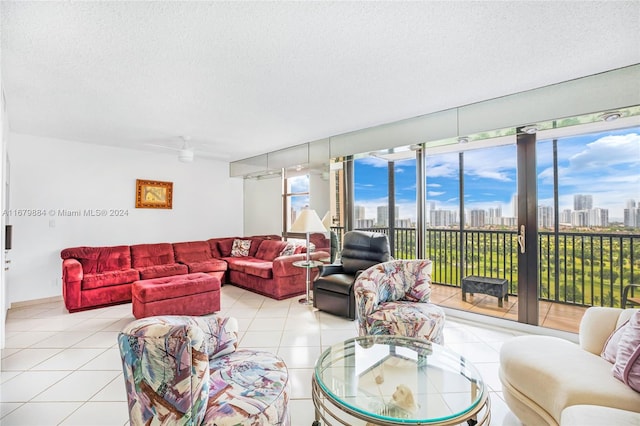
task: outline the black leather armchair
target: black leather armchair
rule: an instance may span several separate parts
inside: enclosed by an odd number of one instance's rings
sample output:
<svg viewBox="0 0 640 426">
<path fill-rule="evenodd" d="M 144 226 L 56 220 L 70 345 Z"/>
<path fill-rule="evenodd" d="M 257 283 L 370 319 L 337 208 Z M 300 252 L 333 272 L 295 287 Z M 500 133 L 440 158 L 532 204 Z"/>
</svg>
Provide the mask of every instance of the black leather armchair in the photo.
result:
<svg viewBox="0 0 640 426">
<path fill-rule="evenodd" d="M 373 265 L 391 260 L 388 237 L 384 234 L 380 233 L 354 230 L 346 232 L 343 237 L 343 248 L 341 254 L 341 265 L 325 265 L 319 278 L 313 283 L 314 308 L 351 319 L 355 319 L 355 299 L 353 285 L 357 276 L 363 271 Z"/>
</svg>

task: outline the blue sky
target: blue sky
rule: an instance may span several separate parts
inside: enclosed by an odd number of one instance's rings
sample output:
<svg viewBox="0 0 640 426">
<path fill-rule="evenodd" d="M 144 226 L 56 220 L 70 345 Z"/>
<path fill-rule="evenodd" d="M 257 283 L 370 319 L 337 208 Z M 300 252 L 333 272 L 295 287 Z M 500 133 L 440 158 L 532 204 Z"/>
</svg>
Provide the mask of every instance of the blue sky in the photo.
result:
<svg viewBox="0 0 640 426">
<path fill-rule="evenodd" d="M 621 220 L 626 200 L 633 199 L 640 203 L 640 127 L 564 138 L 558 140 L 559 193 L 560 209 L 573 209 L 573 194 L 592 194 L 594 207 L 608 208 L 610 220 Z M 486 149 L 466 151 L 465 156 L 465 205 L 466 209 L 501 207 L 503 216 L 513 216 L 512 197 L 517 191 L 516 170 L 516 144 Z M 439 209 L 457 210 L 459 205 L 458 182 L 458 153 L 427 156 L 427 201 L 434 201 Z M 376 206 L 387 204 L 387 162 L 381 159 L 370 157 L 355 161 L 355 191 L 356 205 L 365 206 L 367 218 L 375 218 Z M 395 162 L 396 203 L 400 208 L 400 218 L 415 218 L 415 159 Z M 538 199 L 540 205 L 553 206 L 553 170 L 551 141 L 540 141 L 537 146 Z"/>
</svg>

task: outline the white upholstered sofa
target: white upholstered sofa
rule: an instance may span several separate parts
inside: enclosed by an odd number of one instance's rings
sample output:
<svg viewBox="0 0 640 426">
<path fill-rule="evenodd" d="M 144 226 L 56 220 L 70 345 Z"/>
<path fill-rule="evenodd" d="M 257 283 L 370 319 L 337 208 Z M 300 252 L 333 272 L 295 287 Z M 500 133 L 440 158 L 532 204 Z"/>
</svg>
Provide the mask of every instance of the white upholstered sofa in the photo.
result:
<svg viewBox="0 0 640 426">
<path fill-rule="evenodd" d="M 501 349 L 499 374 L 503 389 L 504 398 L 512 412 L 526 425 L 566 425 L 595 424 L 605 418 L 607 424 L 626 425 L 640 425 L 640 394 L 613 376 L 611 363 L 600 356 L 606 341 L 613 331 L 631 317 L 635 310 L 627 309 L 592 307 L 587 310 L 580 324 L 579 345 L 557 337 L 532 335 L 516 337 L 504 343 Z"/>
</svg>

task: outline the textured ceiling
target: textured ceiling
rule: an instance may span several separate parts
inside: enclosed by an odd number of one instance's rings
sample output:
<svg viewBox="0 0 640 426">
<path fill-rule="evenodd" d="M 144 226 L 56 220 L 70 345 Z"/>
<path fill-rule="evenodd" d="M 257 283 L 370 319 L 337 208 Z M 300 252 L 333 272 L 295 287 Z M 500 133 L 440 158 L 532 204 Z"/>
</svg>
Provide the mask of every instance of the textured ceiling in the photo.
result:
<svg viewBox="0 0 640 426">
<path fill-rule="evenodd" d="M 268 2 L 47 2 L 1 1 L 2 83 L 6 97 L 10 130 L 16 132 L 84 142 L 147 149 L 153 144 L 180 146 L 179 136 L 188 135 L 205 148 L 235 160 L 326 137 L 640 63 L 640 1 L 578 1 Z"/>
</svg>

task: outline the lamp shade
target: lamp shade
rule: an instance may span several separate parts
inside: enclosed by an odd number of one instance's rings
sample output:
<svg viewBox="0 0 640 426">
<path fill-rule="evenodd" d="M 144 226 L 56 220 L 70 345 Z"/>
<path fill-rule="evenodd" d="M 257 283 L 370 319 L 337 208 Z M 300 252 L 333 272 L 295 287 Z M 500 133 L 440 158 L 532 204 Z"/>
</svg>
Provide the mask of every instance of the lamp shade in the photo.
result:
<svg viewBox="0 0 640 426">
<path fill-rule="evenodd" d="M 308 208 L 304 208 L 291 227 L 290 232 L 307 233 L 320 232 L 325 233 L 326 229 L 315 211 Z"/>
<path fill-rule="evenodd" d="M 323 224 L 326 229 L 326 231 L 331 231 L 331 226 L 332 224 L 330 211 L 327 211 L 325 215 L 323 216 L 322 221 Z"/>
</svg>

